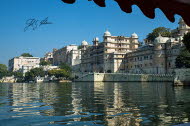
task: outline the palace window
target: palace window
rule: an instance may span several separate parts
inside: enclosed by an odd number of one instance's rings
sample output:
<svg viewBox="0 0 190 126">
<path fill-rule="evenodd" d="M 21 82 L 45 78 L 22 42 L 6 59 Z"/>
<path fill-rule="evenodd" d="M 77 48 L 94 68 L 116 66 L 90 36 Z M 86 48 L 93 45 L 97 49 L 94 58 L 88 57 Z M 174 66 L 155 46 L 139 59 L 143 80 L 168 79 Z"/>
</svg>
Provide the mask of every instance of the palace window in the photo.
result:
<svg viewBox="0 0 190 126">
<path fill-rule="evenodd" d="M 150 55 L 150 59 L 152 59 L 152 55 Z"/>
<path fill-rule="evenodd" d="M 140 57 L 140 61 L 142 61 L 142 57 Z"/>
<path fill-rule="evenodd" d="M 168 66 L 171 67 L 171 63 L 169 61 Z"/>
</svg>

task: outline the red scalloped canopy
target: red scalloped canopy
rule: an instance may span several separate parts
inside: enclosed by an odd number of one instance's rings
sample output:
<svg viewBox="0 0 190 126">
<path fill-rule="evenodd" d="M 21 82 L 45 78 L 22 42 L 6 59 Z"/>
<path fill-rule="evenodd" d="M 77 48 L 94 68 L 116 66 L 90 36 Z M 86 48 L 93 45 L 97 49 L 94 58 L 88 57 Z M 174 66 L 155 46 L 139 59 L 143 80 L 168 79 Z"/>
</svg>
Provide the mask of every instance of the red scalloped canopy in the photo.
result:
<svg viewBox="0 0 190 126">
<path fill-rule="evenodd" d="M 190 26 L 190 0 L 115 0 L 123 11 L 127 13 L 131 13 L 132 11 L 132 5 L 137 5 L 141 10 L 144 14 L 146 16 L 153 19 L 155 16 L 155 8 L 157 8 L 161 9 L 168 19 L 169 20 L 172 22 L 176 21 L 175 20 L 174 15 L 177 14 L 181 16 L 184 20 L 186 23 L 186 24 Z M 105 0 L 93 0 L 95 3 L 101 7 L 105 7 Z M 75 0 L 62 0 L 63 2 L 71 4 L 75 2 Z M 90 1 L 92 0 L 88 0 Z"/>
</svg>

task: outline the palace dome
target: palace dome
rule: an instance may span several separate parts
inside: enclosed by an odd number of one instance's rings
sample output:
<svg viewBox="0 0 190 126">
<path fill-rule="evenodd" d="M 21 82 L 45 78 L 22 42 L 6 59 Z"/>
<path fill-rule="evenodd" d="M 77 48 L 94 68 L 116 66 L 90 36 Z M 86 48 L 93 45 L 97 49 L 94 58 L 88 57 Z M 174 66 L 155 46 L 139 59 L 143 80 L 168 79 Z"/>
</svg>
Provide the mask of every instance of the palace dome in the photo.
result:
<svg viewBox="0 0 190 126">
<path fill-rule="evenodd" d="M 83 46 L 88 45 L 88 42 L 84 40 L 85 41 L 82 41 L 81 45 L 85 45 Z"/>
<path fill-rule="evenodd" d="M 163 37 L 159 34 L 160 35 L 156 38 L 155 38 L 154 42 L 155 44 L 160 43 L 165 43 L 170 39 L 167 37 Z"/>
<path fill-rule="evenodd" d="M 92 40 L 95 41 L 99 41 L 99 39 L 100 38 L 96 37 Z"/>
<path fill-rule="evenodd" d="M 106 32 L 105 31 L 104 36 L 111 36 L 111 34 L 107 29 Z"/>
<path fill-rule="evenodd" d="M 138 35 L 135 33 L 134 33 L 130 36 L 133 38 L 138 38 Z"/>
<path fill-rule="evenodd" d="M 185 23 L 183 19 L 181 17 L 179 20 L 179 23 Z"/>
</svg>

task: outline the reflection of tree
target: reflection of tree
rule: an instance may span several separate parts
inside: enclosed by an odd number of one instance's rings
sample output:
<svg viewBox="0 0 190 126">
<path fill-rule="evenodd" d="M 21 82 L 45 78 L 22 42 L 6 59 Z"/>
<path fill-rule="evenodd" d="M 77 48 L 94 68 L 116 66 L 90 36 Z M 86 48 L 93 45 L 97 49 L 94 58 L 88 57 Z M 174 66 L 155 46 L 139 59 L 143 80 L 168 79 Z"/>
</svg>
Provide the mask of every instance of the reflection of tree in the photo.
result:
<svg viewBox="0 0 190 126">
<path fill-rule="evenodd" d="M 190 120 L 190 102 L 189 98 L 190 96 L 189 92 L 190 88 L 188 87 L 175 87 L 175 106 L 173 105 L 172 107 L 175 111 L 174 110 L 175 114 L 175 118 L 174 116 L 173 121 L 177 122 L 175 123 L 184 122 L 189 122 Z"/>
<path fill-rule="evenodd" d="M 45 90 L 45 94 L 42 94 L 42 96 L 48 95 L 49 93 L 49 97 L 45 98 L 46 101 L 50 101 L 52 100 L 51 104 L 49 104 L 53 107 L 54 111 L 53 115 L 56 116 L 60 116 L 69 114 L 68 113 L 68 111 L 70 111 L 72 107 L 71 103 L 72 101 L 71 95 L 72 89 L 72 84 L 70 83 L 65 83 L 61 84 L 53 84 L 57 86 L 56 87 L 52 92 L 52 93 L 57 95 L 53 96 L 52 95 L 49 91 L 50 90 Z"/>
<path fill-rule="evenodd" d="M 3 99 L 6 99 L 8 97 L 9 93 L 9 85 L 5 84 L 1 84 L 0 82 L 0 107 L 2 107 L 8 105 L 8 103 L 7 102 L 3 102 Z"/>
</svg>

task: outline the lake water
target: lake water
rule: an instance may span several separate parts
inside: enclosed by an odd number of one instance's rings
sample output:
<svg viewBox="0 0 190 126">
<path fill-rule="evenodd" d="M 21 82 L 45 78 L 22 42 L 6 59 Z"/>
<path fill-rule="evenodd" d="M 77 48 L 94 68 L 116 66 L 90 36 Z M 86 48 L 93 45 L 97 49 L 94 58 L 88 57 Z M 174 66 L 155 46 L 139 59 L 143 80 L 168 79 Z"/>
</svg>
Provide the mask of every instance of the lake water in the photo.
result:
<svg viewBox="0 0 190 126">
<path fill-rule="evenodd" d="M 0 84 L 0 126 L 45 126 L 49 125 L 56 126 L 62 125 L 93 126 L 103 125 L 114 126 L 168 126 L 186 122 L 190 122 L 190 87 L 173 87 L 171 83 L 133 83 L 129 82 L 123 83 L 87 83 L 60 83 L 24 84 Z"/>
</svg>

